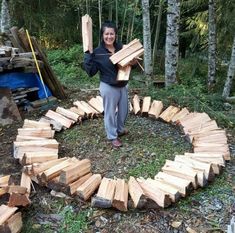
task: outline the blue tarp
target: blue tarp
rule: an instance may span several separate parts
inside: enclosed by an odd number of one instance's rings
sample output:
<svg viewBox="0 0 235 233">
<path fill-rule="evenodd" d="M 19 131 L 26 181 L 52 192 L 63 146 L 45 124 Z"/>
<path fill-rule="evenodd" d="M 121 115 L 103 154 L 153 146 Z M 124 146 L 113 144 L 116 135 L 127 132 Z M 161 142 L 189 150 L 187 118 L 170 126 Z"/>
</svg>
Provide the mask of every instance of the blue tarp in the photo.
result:
<svg viewBox="0 0 235 233">
<path fill-rule="evenodd" d="M 12 89 L 21 88 L 39 87 L 38 95 L 39 99 L 47 98 L 46 97 L 46 95 L 44 91 L 43 86 L 40 79 L 39 75 L 34 73 L 26 73 L 14 72 L 10 73 L 0 74 L 0 87 L 4 87 Z M 52 95 L 52 94 L 48 87 L 45 85 L 46 90 L 48 97 Z"/>
</svg>

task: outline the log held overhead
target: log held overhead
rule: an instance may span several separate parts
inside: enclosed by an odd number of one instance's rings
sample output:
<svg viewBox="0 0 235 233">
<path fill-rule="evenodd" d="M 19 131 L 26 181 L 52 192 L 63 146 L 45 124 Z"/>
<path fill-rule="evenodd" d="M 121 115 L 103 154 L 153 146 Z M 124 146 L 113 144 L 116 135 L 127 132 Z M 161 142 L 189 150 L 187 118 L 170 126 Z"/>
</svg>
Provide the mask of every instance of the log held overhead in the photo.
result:
<svg viewBox="0 0 235 233">
<path fill-rule="evenodd" d="M 93 52 L 93 46 L 92 29 L 92 20 L 90 16 L 86 14 L 82 18 L 82 33 L 83 45 L 83 49 L 84 53 L 88 51 L 91 53 Z"/>
</svg>

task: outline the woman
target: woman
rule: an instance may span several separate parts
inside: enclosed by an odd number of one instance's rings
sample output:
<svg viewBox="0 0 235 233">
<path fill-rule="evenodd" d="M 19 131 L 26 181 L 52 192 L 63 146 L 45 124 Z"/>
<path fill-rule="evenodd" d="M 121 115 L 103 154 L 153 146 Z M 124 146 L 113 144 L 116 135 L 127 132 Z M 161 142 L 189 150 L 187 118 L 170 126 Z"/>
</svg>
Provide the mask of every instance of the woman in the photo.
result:
<svg viewBox="0 0 235 233">
<path fill-rule="evenodd" d="M 122 142 L 118 137 L 122 136 L 128 133 L 124 126 L 128 113 L 128 96 L 127 81 L 117 81 L 118 67 L 111 62 L 109 58 L 112 55 L 121 49 L 122 49 L 122 44 L 117 42 L 117 29 L 114 23 L 110 22 L 106 22 L 102 24 L 100 32 L 101 38 L 101 42 L 100 46 L 96 48 L 92 54 L 86 51 L 84 58 L 84 67 L 89 76 L 94 76 L 99 70 L 100 78 L 100 92 L 103 99 L 104 113 L 104 123 L 107 136 L 108 140 L 112 141 L 112 147 L 118 148 L 122 146 Z"/>
</svg>

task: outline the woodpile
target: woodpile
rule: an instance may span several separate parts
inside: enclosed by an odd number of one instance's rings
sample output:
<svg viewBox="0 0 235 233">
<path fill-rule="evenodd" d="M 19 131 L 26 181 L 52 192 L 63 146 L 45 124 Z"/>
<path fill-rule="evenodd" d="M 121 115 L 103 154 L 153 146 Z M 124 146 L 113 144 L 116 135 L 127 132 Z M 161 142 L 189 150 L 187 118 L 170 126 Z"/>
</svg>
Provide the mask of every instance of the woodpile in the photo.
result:
<svg viewBox="0 0 235 233">
<path fill-rule="evenodd" d="M 15 71 L 36 73 L 38 72 L 35 65 L 35 61 L 33 56 L 25 30 L 22 27 L 19 31 L 17 27 L 12 27 L 10 30 L 10 34 L 4 34 L 1 38 L 0 45 L 1 43 L 0 50 L 0 72 L 6 71 L 9 72 Z M 36 54 L 36 58 L 40 69 L 42 74 L 43 80 L 49 88 L 54 96 L 63 99 L 66 97 L 64 90 L 62 86 L 58 80 L 50 66 L 45 53 L 43 51 L 38 43 L 34 37 L 31 37 L 32 43 Z"/>
<path fill-rule="evenodd" d="M 57 192 L 62 192 L 68 195 L 77 196 L 85 201 L 91 199 L 91 206 L 102 208 L 115 208 L 121 211 L 126 211 L 130 208 L 165 208 L 176 202 L 182 197 L 186 197 L 191 192 L 199 187 L 204 187 L 214 180 L 216 175 L 219 175 L 225 165 L 225 161 L 230 160 L 230 154 L 225 130 L 219 128 L 209 116 L 205 113 L 189 112 L 187 108 L 180 109 L 179 107 L 171 106 L 164 108 L 162 102 L 158 100 L 153 100 L 149 97 L 140 98 L 137 94 L 132 101 L 134 114 L 142 113 L 142 115 L 158 118 L 166 122 L 179 126 L 181 130 L 190 137 L 194 149 L 193 153 L 184 152 L 184 155 L 176 155 L 174 161 L 170 160 L 166 160 L 164 165 L 158 173 L 152 178 L 130 177 L 127 183 L 125 179 L 103 177 L 99 174 L 93 174 L 91 170 L 91 161 L 87 159 L 80 160 L 74 157 L 58 158 L 58 142 L 53 138 L 55 131 L 50 128 L 51 122 L 43 121 L 39 121 L 25 120 L 22 128 L 18 130 L 17 140 L 14 143 L 14 156 L 19 159 L 23 166 L 23 170 L 20 185 L 9 184 L 10 176 L 5 176 L 0 178 L 0 195 L 10 194 L 8 206 L 0 206 L 0 216 L 4 215 L 3 220 L 0 227 L 10 227 L 13 221 L 9 219 L 12 217 L 17 224 L 21 221 L 21 215 L 17 212 L 17 216 L 14 215 L 18 206 L 28 206 L 31 202 L 29 198 L 30 192 L 31 181 L 47 187 Z M 70 127 L 76 122 L 94 116 L 93 114 L 101 114 L 102 110 L 102 97 L 93 97 L 88 103 L 84 101 L 75 101 L 73 105 L 77 106 L 69 109 L 58 107 L 52 115 L 45 113 L 48 117 L 60 115 L 60 117 L 54 117 L 50 119 L 57 121 L 63 125 L 65 130 Z M 64 117 L 69 124 L 65 123 L 61 117 Z M 91 112 L 91 109 L 96 109 L 97 113 Z M 130 201 L 128 204 L 128 196 L 130 193 Z M 3 215 L 9 210 L 9 214 Z M 1 208 L 5 210 L 3 214 Z M 32 149 L 37 147 L 36 151 Z M 198 152 L 197 148 L 201 148 Z M 93 106 L 89 105 L 90 102 Z"/>
<path fill-rule="evenodd" d="M 139 56 L 143 55 L 144 51 L 143 47 L 139 40 L 137 39 L 135 39 L 128 44 L 123 46 L 123 48 L 119 51 L 111 56 L 110 59 L 113 64 L 117 64 L 119 67 L 117 78 L 118 81 L 125 81 L 129 80 L 130 70 L 131 72 L 131 67 L 130 62 L 135 59 L 139 58 Z"/>
<path fill-rule="evenodd" d="M 15 212 L 19 209 L 16 207 L 10 207 L 4 204 L 0 206 L 0 232 L 4 232 L 17 233 L 21 231 L 23 225 L 22 221 L 22 217 L 20 212 Z"/>
</svg>

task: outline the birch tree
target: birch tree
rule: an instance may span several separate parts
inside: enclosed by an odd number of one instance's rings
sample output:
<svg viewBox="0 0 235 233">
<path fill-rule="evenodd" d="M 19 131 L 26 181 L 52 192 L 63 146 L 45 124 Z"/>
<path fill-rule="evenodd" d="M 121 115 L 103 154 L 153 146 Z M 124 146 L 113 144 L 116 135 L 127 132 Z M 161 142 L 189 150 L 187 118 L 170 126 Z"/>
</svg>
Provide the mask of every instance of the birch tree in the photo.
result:
<svg viewBox="0 0 235 233">
<path fill-rule="evenodd" d="M 145 74 L 147 75 L 151 75 L 152 73 L 152 68 L 151 43 L 151 36 L 150 23 L 149 4 L 149 0 L 142 0 L 142 4 L 143 24 L 143 38 L 144 56 L 144 64 Z"/>
<path fill-rule="evenodd" d="M 211 88 L 214 83 L 215 83 L 216 75 L 216 4 L 216 0 L 209 0 L 209 11 L 208 9 L 209 17 L 209 22 L 208 29 L 209 27 L 208 46 L 208 88 Z"/>
<path fill-rule="evenodd" d="M 234 78 L 235 72 L 235 35 L 234 37 L 232 49 L 231 57 L 228 69 L 227 76 L 227 77 L 223 91 L 222 97 L 226 98 L 229 97 L 231 88 L 232 86 L 232 82 Z"/>
<path fill-rule="evenodd" d="M 1 9 L 1 14 L 0 27 L 1 27 L 0 29 L 2 33 L 7 32 L 10 28 L 10 17 L 8 5 L 8 0 L 2 0 Z"/>
<path fill-rule="evenodd" d="M 158 10 L 158 14 L 156 28 L 154 42 L 153 51 L 152 58 L 153 70 L 154 70 L 156 55 L 157 57 L 157 51 L 160 31 L 161 22 L 162 14 L 163 4 L 163 0 L 160 0 L 159 3 Z"/>
<path fill-rule="evenodd" d="M 177 77 L 178 58 L 179 50 L 179 32 L 180 10 L 180 0 L 168 0 L 167 17 L 167 29 L 166 36 L 165 57 L 165 83 L 166 87 L 167 87 L 175 83 L 176 83 Z"/>
</svg>

